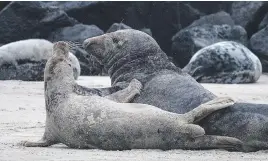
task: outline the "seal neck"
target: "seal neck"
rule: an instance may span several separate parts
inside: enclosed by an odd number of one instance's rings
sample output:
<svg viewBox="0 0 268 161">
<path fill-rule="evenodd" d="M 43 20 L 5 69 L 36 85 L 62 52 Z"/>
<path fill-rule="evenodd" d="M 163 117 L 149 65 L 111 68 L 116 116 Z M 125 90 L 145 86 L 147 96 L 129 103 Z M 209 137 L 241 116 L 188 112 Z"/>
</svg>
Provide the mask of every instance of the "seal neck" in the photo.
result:
<svg viewBox="0 0 268 161">
<path fill-rule="evenodd" d="M 56 79 L 50 78 L 52 79 L 45 80 L 44 89 L 45 87 L 45 93 L 46 109 L 47 111 L 51 111 L 57 109 L 62 103 L 67 101 L 69 98 L 73 90 L 75 82 L 73 77 L 64 77 L 61 79 Z"/>
<path fill-rule="evenodd" d="M 111 78 L 112 84 L 113 85 L 119 82 L 130 82 L 134 77 L 143 83 L 147 81 L 156 73 L 157 73 L 162 70 L 168 70 L 177 71 L 177 73 L 180 69 L 173 64 L 173 63 L 169 61 L 167 55 L 159 48 L 150 48 L 146 50 L 135 50 L 131 51 L 127 50 L 122 50 L 121 52 L 105 54 L 108 55 L 104 60 L 104 67 L 108 73 Z"/>
</svg>

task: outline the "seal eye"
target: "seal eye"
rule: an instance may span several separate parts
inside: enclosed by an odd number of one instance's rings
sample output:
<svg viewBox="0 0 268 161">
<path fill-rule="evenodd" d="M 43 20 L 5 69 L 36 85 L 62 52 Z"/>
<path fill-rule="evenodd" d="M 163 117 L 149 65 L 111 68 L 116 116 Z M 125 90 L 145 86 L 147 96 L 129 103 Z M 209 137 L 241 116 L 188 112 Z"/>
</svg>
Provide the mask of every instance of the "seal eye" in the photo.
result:
<svg viewBox="0 0 268 161">
<path fill-rule="evenodd" d="M 112 38 L 113 43 L 118 43 L 120 41 L 116 38 Z"/>
<path fill-rule="evenodd" d="M 68 64 L 71 68 L 71 64 L 69 63 Z"/>
</svg>

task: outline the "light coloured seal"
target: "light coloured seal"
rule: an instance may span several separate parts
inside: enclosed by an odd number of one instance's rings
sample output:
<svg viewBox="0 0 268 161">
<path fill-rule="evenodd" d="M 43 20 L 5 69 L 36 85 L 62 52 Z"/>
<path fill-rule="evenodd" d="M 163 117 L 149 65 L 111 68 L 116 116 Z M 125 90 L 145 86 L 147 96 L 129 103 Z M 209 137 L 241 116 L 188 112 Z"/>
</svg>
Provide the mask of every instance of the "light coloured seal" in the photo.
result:
<svg viewBox="0 0 268 161">
<path fill-rule="evenodd" d="M 53 44 L 47 40 L 41 39 L 29 39 L 25 40 L 21 40 L 4 45 L 0 47 L 0 80 L 14 80 L 35 81 L 42 81 L 44 76 L 44 70 L 47 59 L 51 56 Z M 70 52 L 69 57 L 70 61 L 71 60 L 74 72 L 74 76 L 76 80 L 80 74 L 80 65 L 78 59 Z"/>
<path fill-rule="evenodd" d="M 132 80 L 127 88 L 112 94 L 105 97 L 101 97 L 96 95 L 91 95 L 83 96 L 75 93 L 76 83 L 73 77 L 73 71 L 68 56 L 69 51 L 67 42 L 56 42 L 53 48 L 53 54 L 46 64 L 44 81 L 45 81 L 46 120 L 46 126 L 43 138 L 37 142 L 23 142 L 23 145 L 29 147 L 44 147 L 59 143 L 62 143 L 72 148 L 95 148 L 109 150 L 144 149 L 161 149 L 165 150 L 170 149 L 202 149 L 221 148 L 229 150 L 241 150 L 242 146 L 242 142 L 237 139 L 229 137 L 206 135 L 204 129 L 193 123 L 202 119 L 211 113 L 217 110 L 222 109 L 233 104 L 233 100 L 229 98 L 218 98 L 200 106 L 185 114 L 177 114 L 165 111 L 153 106 L 144 104 L 126 103 L 131 101 L 135 95 L 139 94 L 142 87 L 141 83 L 135 79 Z"/>
</svg>

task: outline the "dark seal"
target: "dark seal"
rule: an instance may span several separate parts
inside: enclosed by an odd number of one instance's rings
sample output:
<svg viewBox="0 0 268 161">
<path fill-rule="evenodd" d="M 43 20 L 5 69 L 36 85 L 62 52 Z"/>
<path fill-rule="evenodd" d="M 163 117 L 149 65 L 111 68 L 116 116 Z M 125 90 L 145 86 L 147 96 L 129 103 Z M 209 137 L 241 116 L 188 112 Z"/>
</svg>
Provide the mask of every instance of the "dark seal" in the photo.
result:
<svg viewBox="0 0 268 161">
<path fill-rule="evenodd" d="M 182 71 L 169 61 L 167 56 L 160 48 L 154 39 L 148 35 L 136 30 L 129 29 L 106 34 L 85 40 L 83 45 L 89 54 L 93 54 L 101 61 L 108 72 L 112 81 L 112 88 L 120 85 L 123 87 L 127 86 L 131 80 L 135 78 L 142 82 L 144 87 L 140 96 L 135 98 L 132 102 L 149 104 L 171 112 L 182 114 L 187 112 L 210 100 L 217 98 L 214 94 L 204 88 L 190 76 Z M 208 135 L 221 135 L 235 137 L 245 141 L 248 146 L 248 150 L 252 151 L 264 149 L 268 149 L 268 105 L 264 104 L 237 103 L 225 109 L 217 111 L 211 115 L 198 122 L 205 130 Z"/>
</svg>

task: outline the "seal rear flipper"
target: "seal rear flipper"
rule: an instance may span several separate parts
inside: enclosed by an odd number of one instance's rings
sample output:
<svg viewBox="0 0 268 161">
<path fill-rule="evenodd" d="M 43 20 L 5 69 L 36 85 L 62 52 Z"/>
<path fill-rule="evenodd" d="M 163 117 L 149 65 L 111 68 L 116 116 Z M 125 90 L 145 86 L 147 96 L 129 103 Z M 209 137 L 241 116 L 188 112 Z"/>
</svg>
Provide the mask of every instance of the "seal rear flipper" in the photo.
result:
<svg viewBox="0 0 268 161">
<path fill-rule="evenodd" d="M 247 152 L 255 152 L 261 150 L 267 150 L 268 148 L 268 142 L 264 141 L 253 140 L 255 141 L 250 141 L 245 143 L 244 147 L 244 151 Z"/>
<path fill-rule="evenodd" d="M 194 149 L 198 150 L 215 149 L 224 149 L 228 151 L 244 151 L 243 146 L 243 142 L 238 139 L 230 137 L 220 136 L 208 135 L 204 135 L 194 138 L 188 138 L 190 139 L 186 141 L 185 145 L 186 146 L 181 149 Z"/>
<path fill-rule="evenodd" d="M 192 110 L 184 114 L 183 115 L 188 122 L 189 123 L 196 123 L 198 122 L 209 115 L 210 114 L 216 111 L 230 106 L 234 104 L 235 103 L 234 100 L 228 97 L 219 97 L 200 105 Z"/>
</svg>

